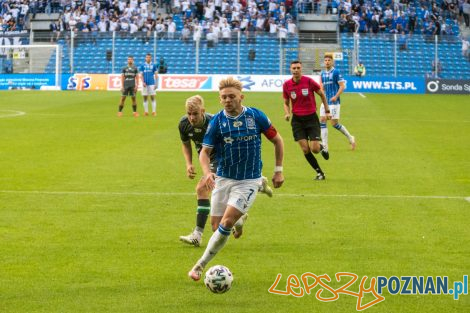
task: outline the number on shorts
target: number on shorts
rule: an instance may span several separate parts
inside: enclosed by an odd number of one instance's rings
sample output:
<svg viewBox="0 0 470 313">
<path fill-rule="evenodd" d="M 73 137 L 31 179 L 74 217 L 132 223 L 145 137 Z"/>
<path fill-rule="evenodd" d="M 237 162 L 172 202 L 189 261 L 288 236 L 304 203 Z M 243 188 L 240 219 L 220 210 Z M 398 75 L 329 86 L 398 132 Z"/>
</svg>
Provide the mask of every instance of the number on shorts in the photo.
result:
<svg viewBox="0 0 470 313">
<path fill-rule="evenodd" d="M 253 189 L 249 189 L 250 191 L 250 193 L 247 199 L 247 203 L 249 201 L 255 190 Z"/>
</svg>

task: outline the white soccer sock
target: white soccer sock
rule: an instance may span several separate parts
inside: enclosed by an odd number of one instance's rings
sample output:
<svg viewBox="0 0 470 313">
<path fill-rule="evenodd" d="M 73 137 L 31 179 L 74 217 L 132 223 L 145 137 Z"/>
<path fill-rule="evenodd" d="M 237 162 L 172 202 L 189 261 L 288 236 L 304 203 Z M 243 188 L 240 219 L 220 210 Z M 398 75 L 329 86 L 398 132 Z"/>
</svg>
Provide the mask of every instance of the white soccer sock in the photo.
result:
<svg viewBox="0 0 470 313">
<path fill-rule="evenodd" d="M 223 248 L 227 241 L 229 237 L 231 231 L 226 229 L 219 225 L 219 229 L 214 232 L 209 241 L 202 257 L 197 263 L 204 266 L 212 260 L 219 251 Z"/>
<path fill-rule="evenodd" d="M 144 100 L 143 105 L 144 109 L 145 110 L 143 111 L 148 113 L 148 101 Z"/>
<path fill-rule="evenodd" d="M 338 124 L 334 126 L 335 128 L 341 132 L 347 137 L 350 142 L 352 138 L 352 137 L 348 130 L 347 130 L 345 126 L 338 123 Z"/>
<path fill-rule="evenodd" d="M 157 108 L 156 100 L 152 100 L 152 112 L 156 112 L 156 106 Z"/>
<path fill-rule="evenodd" d="M 320 123 L 321 130 L 321 134 L 322 144 L 324 148 L 324 150 L 328 151 L 328 131 L 327 124 L 325 123 Z"/>
</svg>

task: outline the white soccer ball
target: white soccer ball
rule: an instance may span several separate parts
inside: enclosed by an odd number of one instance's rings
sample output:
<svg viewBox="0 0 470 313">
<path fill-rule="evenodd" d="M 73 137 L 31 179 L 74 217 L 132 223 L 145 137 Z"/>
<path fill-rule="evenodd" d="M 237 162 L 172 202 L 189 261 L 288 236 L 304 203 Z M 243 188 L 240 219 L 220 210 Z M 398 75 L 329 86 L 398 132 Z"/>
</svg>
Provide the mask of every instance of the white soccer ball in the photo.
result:
<svg viewBox="0 0 470 313">
<path fill-rule="evenodd" d="M 226 267 L 222 265 L 215 265 L 208 269 L 205 275 L 204 282 L 208 289 L 214 293 L 218 293 L 219 294 L 224 293 L 231 289 L 233 278 L 231 271 Z"/>
</svg>

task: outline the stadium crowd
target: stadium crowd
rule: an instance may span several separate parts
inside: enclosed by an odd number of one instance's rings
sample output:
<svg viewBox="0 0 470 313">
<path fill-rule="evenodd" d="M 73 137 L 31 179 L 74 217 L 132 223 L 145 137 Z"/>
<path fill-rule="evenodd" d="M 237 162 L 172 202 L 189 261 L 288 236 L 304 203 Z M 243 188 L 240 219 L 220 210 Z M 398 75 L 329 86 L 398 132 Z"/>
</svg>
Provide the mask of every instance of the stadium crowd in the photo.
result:
<svg viewBox="0 0 470 313">
<path fill-rule="evenodd" d="M 175 38 L 176 33 L 184 40 L 195 39 L 205 34 L 211 38 L 227 40 L 232 30 L 239 30 L 251 33 L 264 32 L 286 38 L 288 33 L 296 34 L 295 18 L 297 13 L 316 13 L 337 14 L 339 18 L 339 27 L 341 32 L 382 33 L 411 33 L 452 35 L 458 32 L 458 22 L 469 28 L 470 0 L 313 0 L 158 0 L 154 2 L 148 0 L 0 0 L 0 23 L 2 31 L 23 30 L 29 14 L 44 13 L 60 13 L 60 19 L 49 27 L 53 31 L 64 31 L 72 29 L 85 32 L 99 32 L 116 31 L 134 33 L 138 31 L 149 32 L 156 31 L 161 38 L 166 33 L 169 38 Z"/>
</svg>

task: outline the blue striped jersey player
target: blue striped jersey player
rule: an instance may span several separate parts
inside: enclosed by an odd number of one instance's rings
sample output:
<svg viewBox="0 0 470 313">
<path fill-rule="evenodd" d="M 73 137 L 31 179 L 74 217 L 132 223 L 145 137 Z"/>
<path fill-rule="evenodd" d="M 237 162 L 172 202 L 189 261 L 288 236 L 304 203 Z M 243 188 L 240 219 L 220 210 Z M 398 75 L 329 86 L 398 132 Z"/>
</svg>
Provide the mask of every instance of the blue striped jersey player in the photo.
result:
<svg viewBox="0 0 470 313">
<path fill-rule="evenodd" d="M 343 92 L 345 88 L 345 81 L 339 70 L 334 67 L 334 62 L 332 57 L 329 53 L 324 56 L 324 64 L 326 69 L 321 72 L 322 85 L 327 99 L 331 116 L 331 125 L 347 137 L 353 151 L 356 147 L 355 137 L 351 135 L 345 126 L 339 123 L 340 115 L 340 96 Z M 321 154 L 328 153 L 328 131 L 326 122 L 327 120 L 323 103 L 320 110 L 320 123 L 322 142 L 324 149 Z"/>
<path fill-rule="evenodd" d="M 204 101 L 201 96 L 196 95 L 187 99 L 185 104 L 186 110 L 186 115 L 180 121 L 178 126 L 182 143 L 182 149 L 186 165 L 186 174 L 191 179 L 195 178 L 196 174 L 195 166 L 193 164 L 191 140 L 193 142 L 198 155 L 202 149 L 203 141 L 213 115 L 205 112 Z M 206 223 L 210 210 L 210 190 L 206 187 L 205 183 L 202 179 L 198 181 L 196 188 L 197 201 L 196 228 L 188 235 L 179 237 L 182 242 L 199 247 L 202 242 L 202 238 Z M 266 177 L 262 177 L 261 183 L 258 187 L 258 192 L 263 193 L 271 197 L 273 192 L 269 185 Z M 215 172 L 217 167 L 216 154 L 216 150 L 212 148 L 212 152 L 210 157 L 211 161 L 211 171 Z M 214 232 L 218 228 L 218 220 L 212 224 Z"/>
<path fill-rule="evenodd" d="M 141 74 L 143 88 L 142 86 L 143 105 L 144 109 L 144 115 L 147 116 L 149 115 L 148 100 L 149 95 L 152 103 L 152 115 L 156 117 L 156 109 L 157 105 L 155 97 L 156 91 L 156 85 L 158 74 L 158 66 L 152 62 L 152 58 L 151 54 L 146 54 L 145 58 L 145 62 L 139 67 L 139 71 Z"/>
<path fill-rule="evenodd" d="M 257 109 L 243 106 L 242 82 L 230 77 L 222 80 L 219 85 L 219 93 L 220 103 L 224 106 L 224 110 L 218 113 L 211 119 L 203 141 L 203 147 L 200 154 L 200 161 L 204 176 L 203 180 L 208 189 L 212 190 L 210 215 L 212 225 L 218 226 L 210 239 L 202 256 L 196 263 L 188 274 L 192 280 L 199 280 L 205 267 L 225 245 L 231 232 L 238 238 L 242 235 L 244 223 L 247 217 L 247 212 L 253 204 L 256 197 L 261 179 L 262 162 L 261 157 L 261 138 L 262 134 L 275 145 L 275 167 L 272 181 L 275 188 L 280 188 L 284 180 L 282 172 L 283 152 L 283 140 L 264 113 Z M 210 171 L 210 154 L 214 148 L 216 152 L 217 165 L 217 176 Z"/>
</svg>

